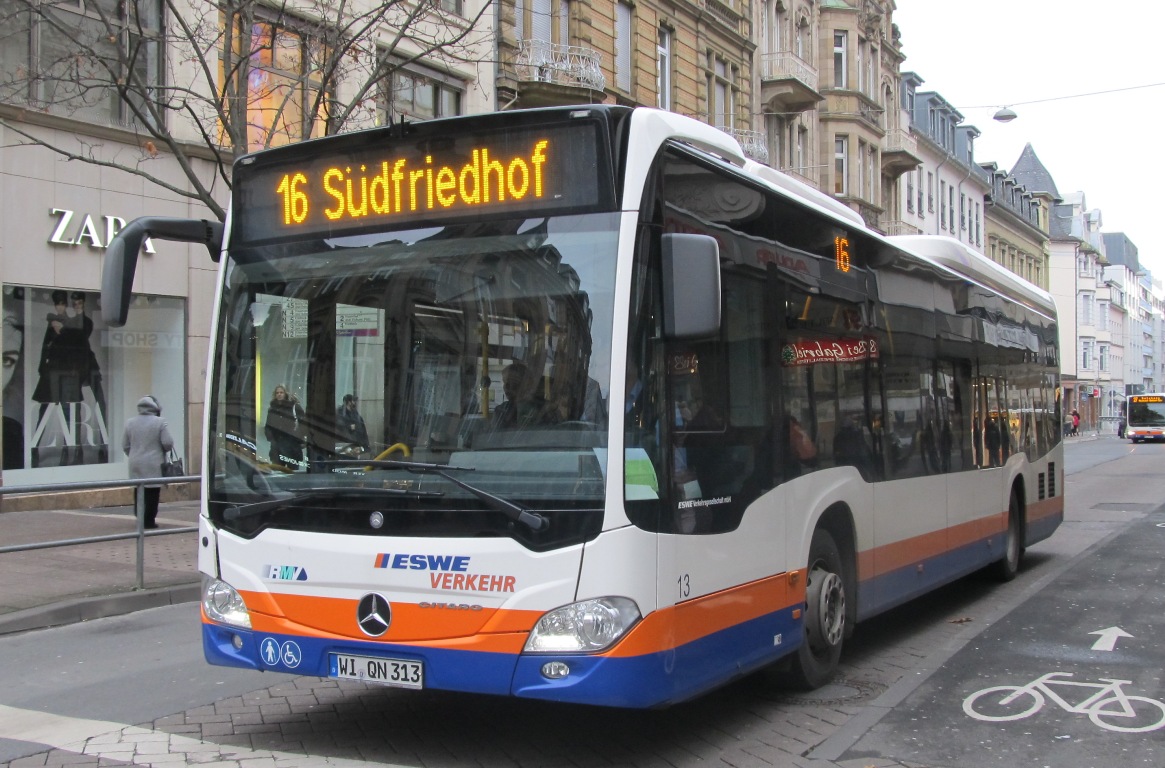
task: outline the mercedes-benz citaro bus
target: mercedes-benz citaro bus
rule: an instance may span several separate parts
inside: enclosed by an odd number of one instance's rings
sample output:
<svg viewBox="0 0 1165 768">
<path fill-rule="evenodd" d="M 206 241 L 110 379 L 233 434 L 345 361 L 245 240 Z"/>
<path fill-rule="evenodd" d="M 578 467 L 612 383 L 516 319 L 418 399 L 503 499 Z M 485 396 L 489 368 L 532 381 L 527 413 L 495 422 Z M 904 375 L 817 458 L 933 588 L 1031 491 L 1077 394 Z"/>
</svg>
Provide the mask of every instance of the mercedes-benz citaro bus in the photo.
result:
<svg viewBox="0 0 1165 768">
<path fill-rule="evenodd" d="M 855 623 L 981 568 L 1013 578 L 1025 548 L 1051 534 L 1062 520 L 1064 491 L 1055 307 L 1051 296 L 949 238 L 884 238 L 837 201 L 745 156 L 734 138 L 697 121 L 656 109 L 582 106 L 441 119 L 322 138 L 240 157 L 226 223 L 146 218 L 130 223 L 107 251 L 103 304 L 115 323 L 124 323 L 142 237 L 207 243 L 221 274 L 210 354 L 199 545 L 203 644 L 209 663 L 424 689 L 441 689 L 623 707 L 675 704 L 778 660 L 794 685 L 813 688 L 831 680 Z M 351 440 L 355 422 L 339 410 L 353 394 L 368 440 Z"/>
<path fill-rule="evenodd" d="M 1146 393 L 1138 395 L 1132 395 L 1127 398 L 1125 435 L 1135 444 L 1144 440 L 1165 440 L 1165 393 Z"/>
</svg>

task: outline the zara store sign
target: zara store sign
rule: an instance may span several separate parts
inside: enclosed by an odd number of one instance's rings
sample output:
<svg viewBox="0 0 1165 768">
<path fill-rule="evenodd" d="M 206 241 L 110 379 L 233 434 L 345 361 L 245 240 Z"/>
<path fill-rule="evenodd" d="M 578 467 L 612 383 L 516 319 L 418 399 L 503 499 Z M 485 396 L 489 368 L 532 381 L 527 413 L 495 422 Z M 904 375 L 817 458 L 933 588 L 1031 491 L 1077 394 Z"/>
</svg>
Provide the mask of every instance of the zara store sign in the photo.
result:
<svg viewBox="0 0 1165 768">
<path fill-rule="evenodd" d="M 79 216 L 71 209 L 51 208 L 49 213 L 55 220 L 55 226 L 48 240 L 52 244 L 68 246 L 87 245 L 92 248 L 104 249 L 127 223 L 119 216 L 106 215 L 95 218 L 89 214 Z M 143 251 L 148 254 L 156 254 L 152 241 L 147 238 L 144 243 Z"/>
</svg>

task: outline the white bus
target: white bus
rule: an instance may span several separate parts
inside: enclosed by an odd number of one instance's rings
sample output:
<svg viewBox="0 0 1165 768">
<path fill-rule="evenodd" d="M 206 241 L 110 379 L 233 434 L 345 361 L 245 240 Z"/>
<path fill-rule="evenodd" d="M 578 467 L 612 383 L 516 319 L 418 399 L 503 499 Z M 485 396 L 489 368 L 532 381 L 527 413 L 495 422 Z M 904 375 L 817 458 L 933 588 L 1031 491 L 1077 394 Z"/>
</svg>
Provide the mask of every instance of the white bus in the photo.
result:
<svg viewBox="0 0 1165 768">
<path fill-rule="evenodd" d="M 981 568 L 1014 577 L 1024 548 L 1054 532 L 1064 513 L 1056 319 L 1052 297 L 949 239 L 887 240 L 838 202 L 744 157 L 736 140 L 702 123 L 659 110 L 582 106 L 443 119 L 327 138 L 244 156 L 235 163 L 227 223 L 140 218 L 107 251 L 104 311 L 123 323 L 142 236 L 205 242 L 222 264 L 208 380 L 199 567 L 203 574 L 202 633 L 209 663 L 371 682 L 624 707 L 677 703 L 778 660 L 798 686 L 821 686 L 834 675 L 845 640 L 860 621 Z M 346 394 L 355 396 L 367 439 L 351 440 L 356 421 L 339 413 Z"/>
<path fill-rule="evenodd" d="M 1126 400 L 1126 416 L 1125 435 L 1135 444 L 1144 440 L 1165 440 L 1165 393 L 1145 393 L 1138 395 L 1131 395 Z"/>
</svg>

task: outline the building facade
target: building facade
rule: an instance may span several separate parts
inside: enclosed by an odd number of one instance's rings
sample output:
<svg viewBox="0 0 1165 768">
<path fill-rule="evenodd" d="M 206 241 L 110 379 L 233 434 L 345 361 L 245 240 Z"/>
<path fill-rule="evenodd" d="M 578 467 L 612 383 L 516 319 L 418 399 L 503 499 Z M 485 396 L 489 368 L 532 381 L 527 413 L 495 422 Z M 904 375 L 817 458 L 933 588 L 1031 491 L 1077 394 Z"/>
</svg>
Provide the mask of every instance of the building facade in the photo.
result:
<svg viewBox="0 0 1165 768">
<path fill-rule="evenodd" d="M 1162 382 L 1160 307 L 1147 274 L 1122 267 L 1107 273 L 1098 211 L 1087 211 L 1082 194 L 1062 198 L 1029 144 L 1011 172 L 974 158 L 979 131 L 916 73 L 903 71 L 902 35 L 893 22 L 894 0 L 499 0 L 434 0 L 424 14 L 409 14 L 410 5 L 357 2 L 347 17 L 330 5 L 303 0 L 282 5 L 243 0 L 232 6 L 229 31 L 221 7 L 207 2 L 114 4 L 104 14 L 77 0 L 49 7 L 34 0 L 0 0 L 0 58 L 11 64 L 0 77 L 0 177 L 10 197 L 0 212 L 0 278 L 5 337 L 3 483 L 18 484 L 124 477 L 120 427 L 147 392 L 161 400 L 191 471 L 197 471 L 217 267 L 198 246 L 152 241 L 140 258 L 130 325 L 116 330 L 105 323 L 99 296 L 101 252 L 121 225 L 141 215 L 221 219 L 229 196 L 229 163 L 239 153 L 316 136 L 397 122 L 547 105 L 601 103 L 652 106 L 695 117 L 736 135 L 746 153 L 836 197 L 880 233 L 952 236 L 1055 295 L 1061 311 L 1065 410 L 1077 407 L 1096 425 L 1108 414 L 1098 393 Z M 183 37 L 172 11 L 207 38 Z M 356 28 L 357 12 L 374 22 Z"/>
<path fill-rule="evenodd" d="M 1063 194 L 1063 202 L 1055 205 L 1050 218 L 1050 290 L 1057 304 L 1061 355 L 1061 378 L 1063 413 L 1079 412 L 1085 429 L 1098 429 L 1100 424 L 1101 372 L 1097 356 L 1098 344 L 1102 340 L 1097 299 L 1098 292 L 1103 286 L 1103 271 L 1106 264 L 1102 234 L 1102 217 L 1100 209 L 1088 209 L 1084 192 Z"/>
<path fill-rule="evenodd" d="M 121 329 L 108 326 L 100 299 L 102 253 L 113 236 L 128 221 L 144 215 L 200 219 L 221 216 L 229 198 L 229 163 L 238 153 L 340 130 L 494 109 L 494 13 L 485 0 L 441 0 L 398 41 L 399 19 L 384 9 L 356 46 L 343 50 L 322 44 L 335 29 L 353 29 L 354 17 L 322 14 L 318 5 L 240 3 L 228 36 L 219 6 L 207 3 L 168 4 L 66 3 L 49 6 L 28 0 L 0 0 L 5 32 L 0 38 L 0 184 L 6 199 L 0 210 L 0 295 L 4 344 L 2 484 L 18 485 L 125 479 L 122 427 L 144 394 L 156 396 L 190 472 L 201 470 L 201 428 L 217 269 L 204 247 L 165 241 L 150 241 L 140 254 L 128 324 Z M 183 34 L 167 12 L 177 6 L 189 26 L 208 31 L 205 39 Z M 120 93 L 102 73 L 123 71 Z M 331 82 L 318 74 L 333 63 Z M 380 8 L 374 3 L 357 4 L 356 11 Z M 187 103 L 174 109 L 180 92 Z"/>
<path fill-rule="evenodd" d="M 974 141 L 980 134 L 975 127 L 963 124 L 963 116 L 937 92 L 918 90 L 923 81 L 916 73 L 905 73 L 903 77 L 904 104 L 911 117 L 911 132 L 917 143 L 921 165 L 906 173 L 899 183 L 902 218 L 902 234 L 940 235 L 955 238 L 981 253 L 984 249 L 984 204 L 990 183 L 974 159 Z"/>
<path fill-rule="evenodd" d="M 1106 257 L 1109 263 L 1104 270 L 1105 282 L 1112 284 L 1110 290 L 1121 296 L 1121 335 L 1112 345 L 1120 349 L 1120 359 L 1111 361 L 1114 372 L 1119 370 L 1120 379 L 1114 381 L 1107 394 L 1108 398 L 1103 407 L 1104 418 L 1117 419 L 1121 413 L 1120 406 L 1125 396 L 1153 390 L 1153 358 L 1154 354 L 1153 309 L 1151 289 L 1151 275 L 1141 266 L 1137 246 L 1123 233 L 1103 233 Z"/>
</svg>

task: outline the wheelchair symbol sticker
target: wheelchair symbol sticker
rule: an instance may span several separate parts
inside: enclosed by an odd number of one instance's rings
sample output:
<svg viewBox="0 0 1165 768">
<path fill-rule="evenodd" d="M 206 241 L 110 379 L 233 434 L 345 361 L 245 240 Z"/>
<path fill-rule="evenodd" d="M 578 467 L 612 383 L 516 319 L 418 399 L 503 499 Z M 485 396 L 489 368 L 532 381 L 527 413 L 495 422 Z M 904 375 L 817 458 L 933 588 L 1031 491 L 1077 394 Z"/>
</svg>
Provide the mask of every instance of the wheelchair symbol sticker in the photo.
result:
<svg viewBox="0 0 1165 768">
<path fill-rule="evenodd" d="M 298 644 L 293 641 L 285 641 L 281 648 L 281 659 L 284 665 L 288 668 L 294 668 L 298 667 L 302 659 L 302 654 Z"/>
</svg>

